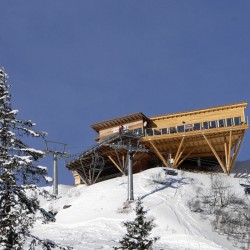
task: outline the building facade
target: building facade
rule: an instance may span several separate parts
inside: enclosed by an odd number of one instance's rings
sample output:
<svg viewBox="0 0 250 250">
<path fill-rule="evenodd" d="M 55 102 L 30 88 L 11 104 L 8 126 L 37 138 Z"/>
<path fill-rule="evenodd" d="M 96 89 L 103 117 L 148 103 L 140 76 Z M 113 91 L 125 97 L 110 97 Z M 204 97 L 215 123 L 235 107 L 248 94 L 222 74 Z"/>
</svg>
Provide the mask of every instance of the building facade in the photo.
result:
<svg viewBox="0 0 250 250">
<path fill-rule="evenodd" d="M 127 160 L 128 151 L 125 149 L 130 145 L 135 148 L 134 167 L 134 173 L 158 165 L 166 166 L 174 168 L 182 168 L 188 165 L 192 168 L 192 165 L 196 167 L 206 166 L 208 162 L 212 162 L 219 166 L 224 173 L 231 173 L 246 131 L 248 127 L 248 121 L 245 115 L 245 110 L 248 104 L 247 102 L 238 103 L 202 109 L 157 116 L 152 117 L 148 117 L 142 113 L 137 113 L 94 124 L 91 126 L 99 135 L 94 139 L 98 142 L 96 146 L 84 152 L 76 159 L 70 162 L 67 166 L 69 170 L 73 171 L 76 184 L 84 183 L 89 185 L 101 180 L 122 174 L 126 174 Z M 136 148 L 145 148 L 144 152 L 136 152 Z"/>
</svg>

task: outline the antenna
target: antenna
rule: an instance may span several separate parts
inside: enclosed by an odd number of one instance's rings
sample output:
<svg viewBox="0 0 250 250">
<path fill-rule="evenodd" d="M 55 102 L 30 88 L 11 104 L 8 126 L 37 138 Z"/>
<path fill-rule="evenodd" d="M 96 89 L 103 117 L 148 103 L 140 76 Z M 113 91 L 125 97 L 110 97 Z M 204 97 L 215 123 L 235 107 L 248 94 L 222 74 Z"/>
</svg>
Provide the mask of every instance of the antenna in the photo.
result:
<svg viewBox="0 0 250 250">
<path fill-rule="evenodd" d="M 46 145 L 45 155 L 52 154 L 53 156 L 53 193 L 54 195 L 58 195 L 58 157 L 64 158 L 68 158 L 72 156 L 71 155 L 66 153 L 66 148 L 67 144 L 59 142 L 54 141 L 44 140 Z"/>
</svg>

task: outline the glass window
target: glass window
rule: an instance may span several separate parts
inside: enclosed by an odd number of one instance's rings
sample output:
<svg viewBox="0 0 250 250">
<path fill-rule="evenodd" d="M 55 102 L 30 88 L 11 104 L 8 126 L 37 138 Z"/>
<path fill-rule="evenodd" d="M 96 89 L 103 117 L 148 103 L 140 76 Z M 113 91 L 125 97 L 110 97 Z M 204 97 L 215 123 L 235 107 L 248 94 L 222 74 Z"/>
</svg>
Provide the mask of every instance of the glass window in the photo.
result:
<svg viewBox="0 0 250 250">
<path fill-rule="evenodd" d="M 195 123 L 194 126 L 194 130 L 200 130 L 201 128 L 201 124 L 199 123 Z"/>
<path fill-rule="evenodd" d="M 219 119 L 219 127 L 225 127 L 225 119 L 221 119 L 220 121 Z"/>
<path fill-rule="evenodd" d="M 161 129 L 162 133 L 163 134 L 168 134 L 168 129 L 167 128 L 163 128 Z"/>
<path fill-rule="evenodd" d="M 180 132 L 184 132 L 184 125 L 179 126 L 177 128 L 177 130 L 180 134 Z"/>
<path fill-rule="evenodd" d="M 158 130 L 154 129 L 154 135 L 161 135 L 161 132 Z"/>
<path fill-rule="evenodd" d="M 193 129 L 193 125 L 191 124 L 186 124 L 185 127 L 185 131 L 192 131 Z"/>
<path fill-rule="evenodd" d="M 176 127 L 170 127 L 170 133 L 176 133 L 177 131 L 176 132 Z"/>
<path fill-rule="evenodd" d="M 240 125 L 241 123 L 241 117 L 235 117 L 234 120 L 235 125 Z"/>
<path fill-rule="evenodd" d="M 228 118 L 226 119 L 227 125 L 228 126 L 232 126 L 233 125 L 232 120 L 232 118 Z"/>
<path fill-rule="evenodd" d="M 148 136 L 152 136 L 153 134 L 153 130 L 151 128 L 147 128 L 146 131 L 146 135 Z"/>
<path fill-rule="evenodd" d="M 210 121 L 209 124 L 209 128 L 216 128 L 217 126 L 216 125 L 216 121 Z"/>
<path fill-rule="evenodd" d="M 208 122 L 203 122 L 203 129 L 208 129 Z"/>
</svg>

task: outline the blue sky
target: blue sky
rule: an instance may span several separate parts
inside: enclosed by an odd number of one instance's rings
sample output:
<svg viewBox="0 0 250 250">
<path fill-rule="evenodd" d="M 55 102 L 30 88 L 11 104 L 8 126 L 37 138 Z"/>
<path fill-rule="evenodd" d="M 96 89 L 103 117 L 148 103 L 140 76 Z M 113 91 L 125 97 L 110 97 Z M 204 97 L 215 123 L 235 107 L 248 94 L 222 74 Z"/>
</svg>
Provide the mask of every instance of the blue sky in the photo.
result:
<svg viewBox="0 0 250 250">
<path fill-rule="evenodd" d="M 48 139 L 68 143 L 68 152 L 76 154 L 94 144 L 95 133 L 89 126 L 94 123 L 137 112 L 143 112 L 146 116 L 151 116 L 246 101 L 249 101 L 250 79 L 250 1 L 220 0 L 160 0 L 156 1 L 112 0 L 76 0 L 72 1 L 58 0 L 49 1 L 25 0 L 0 0 L 1 5 L 0 26 L 0 64 L 10 74 L 11 91 L 13 98 L 13 107 L 19 109 L 19 117 L 36 121 L 38 129 L 48 132 Z M 74 184 L 71 174 L 64 166 L 64 161 L 60 160 L 60 168 L 59 183 Z M 243 160 L 249 159 L 249 132 L 247 132 L 238 159 Z M 49 156 L 44 162 L 51 170 L 52 160 Z M 45 147 L 41 142 L 40 147 Z M 250 113 L 248 108 L 246 114 Z"/>
</svg>

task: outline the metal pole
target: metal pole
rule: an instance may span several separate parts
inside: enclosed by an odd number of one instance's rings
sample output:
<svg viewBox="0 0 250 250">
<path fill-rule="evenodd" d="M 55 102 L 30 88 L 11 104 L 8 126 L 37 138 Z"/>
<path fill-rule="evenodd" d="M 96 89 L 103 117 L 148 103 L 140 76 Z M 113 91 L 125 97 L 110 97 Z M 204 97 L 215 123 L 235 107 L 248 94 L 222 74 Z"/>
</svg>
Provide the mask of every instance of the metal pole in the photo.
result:
<svg viewBox="0 0 250 250">
<path fill-rule="evenodd" d="M 53 155 L 54 168 L 53 169 L 53 193 L 54 195 L 58 195 L 58 174 L 57 159 L 57 155 L 55 152 Z"/>
<path fill-rule="evenodd" d="M 133 189 L 133 168 L 132 170 L 133 162 L 133 152 L 130 150 L 129 149 L 128 156 L 129 154 L 128 170 L 128 201 L 132 201 L 134 200 Z"/>
</svg>

